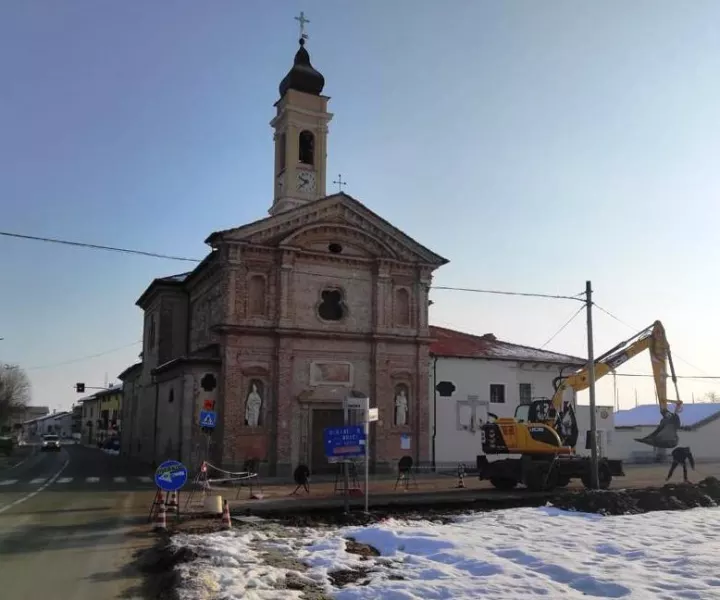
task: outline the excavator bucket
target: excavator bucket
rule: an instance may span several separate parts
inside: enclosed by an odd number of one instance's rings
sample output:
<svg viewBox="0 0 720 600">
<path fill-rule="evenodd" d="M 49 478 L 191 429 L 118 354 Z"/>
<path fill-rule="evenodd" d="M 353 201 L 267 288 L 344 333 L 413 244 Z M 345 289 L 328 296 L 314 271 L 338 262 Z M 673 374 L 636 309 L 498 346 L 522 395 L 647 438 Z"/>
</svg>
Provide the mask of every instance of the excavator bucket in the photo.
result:
<svg viewBox="0 0 720 600">
<path fill-rule="evenodd" d="M 649 445 L 654 447 L 667 449 L 676 447 L 679 442 L 679 438 L 678 431 L 681 425 L 678 415 L 668 412 L 663 418 L 657 428 L 650 434 L 643 438 L 636 438 L 635 441 Z"/>
</svg>

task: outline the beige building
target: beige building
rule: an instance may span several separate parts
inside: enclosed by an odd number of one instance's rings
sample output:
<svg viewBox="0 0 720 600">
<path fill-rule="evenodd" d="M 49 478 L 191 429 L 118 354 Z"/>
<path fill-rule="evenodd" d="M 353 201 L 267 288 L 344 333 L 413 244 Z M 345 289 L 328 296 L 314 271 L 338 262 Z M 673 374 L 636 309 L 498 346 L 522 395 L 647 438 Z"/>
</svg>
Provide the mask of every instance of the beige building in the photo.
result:
<svg viewBox="0 0 720 600">
<path fill-rule="evenodd" d="M 213 405 L 218 414 L 218 425 L 212 438 L 210 461 L 229 469 L 240 469 L 248 460 L 259 461 L 261 471 L 284 476 L 303 463 L 317 473 L 328 468 L 323 449 L 323 428 L 343 424 L 342 400 L 351 393 L 367 395 L 380 412 L 371 446 L 373 466 L 386 469 L 407 453 L 417 461 L 429 461 L 429 364 L 428 291 L 434 270 L 447 262 L 345 193 L 326 196 L 327 169 L 328 97 L 323 95 L 324 77 L 312 67 L 302 39 L 293 66 L 281 83 L 271 125 L 275 140 L 274 197 L 267 218 L 209 235 L 206 241 L 212 251 L 193 272 L 154 280 L 136 303 L 145 313 L 143 361 L 120 374 L 124 384 L 122 452 L 156 462 L 175 457 L 195 468 L 205 456 L 205 440 L 198 424 L 200 409 Z"/>
</svg>

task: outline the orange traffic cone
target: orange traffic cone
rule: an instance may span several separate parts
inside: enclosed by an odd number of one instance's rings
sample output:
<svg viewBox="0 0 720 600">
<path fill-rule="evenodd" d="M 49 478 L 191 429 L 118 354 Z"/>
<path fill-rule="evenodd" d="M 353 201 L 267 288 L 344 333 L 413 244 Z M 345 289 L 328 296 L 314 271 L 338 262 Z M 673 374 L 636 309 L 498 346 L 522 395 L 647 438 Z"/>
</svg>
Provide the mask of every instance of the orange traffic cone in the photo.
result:
<svg viewBox="0 0 720 600">
<path fill-rule="evenodd" d="M 224 500 L 222 519 L 222 525 L 224 529 L 231 529 L 232 527 L 231 519 L 230 514 L 228 502 L 227 500 Z"/>
<path fill-rule="evenodd" d="M 457 488 L 465 488 L 464 478 L 465 476 L 465 465 L 461 463 L 458 467 L 458 477 Z"/>
<path fill-rule="evenodd" d="M 175 491 L 171 491 L 170 497 L 167 507 L 176 509 L 178 506 L 177 496 Z"/>
<path fill-rule="evenodd" d="M 166 509 L 164 503 L 160 503 L 159 506 L 154 524 L 154 531 L 158 532 L 167 531 L 166 514 Z"/>
</svg>

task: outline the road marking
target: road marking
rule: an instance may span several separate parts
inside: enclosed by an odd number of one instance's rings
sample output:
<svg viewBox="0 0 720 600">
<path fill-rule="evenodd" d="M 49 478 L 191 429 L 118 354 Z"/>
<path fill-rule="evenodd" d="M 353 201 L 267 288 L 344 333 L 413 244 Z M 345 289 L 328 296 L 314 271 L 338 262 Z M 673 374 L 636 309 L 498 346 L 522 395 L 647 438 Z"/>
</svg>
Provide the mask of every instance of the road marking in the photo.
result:
<svg viewBox="0 0 720 600">
<path fill-rule="evenodd" d="M 96 477 L 90 477 L 86 478 L 86 480 L 87 483 L 98 483 L 100 480 L 100 478 Z"/>
<path fill-rule="evenodd" d="M 68 459 L 62 466 L 46 483 L 36 490 L 21 498 L 7 505 L 0 507 L 0 514 L 21 503 L 27 501 L 41 492 L 53 483 L 62 473 L 69 464 L 71 459 Z"/>
<path fill-rule="evenodd" d="M 47 479 L 48 478 L 36 478 L 30 481 L 30 483 L 31 485 L 35 485 L 44 483 Z"/>
<path fill-rule="evenodd" d="M 127 481 L 126 477 L 120 476 L 116 477 L 114 477 L 114 482 L 117 483 L 126 483 Z"/>
<path fill-rule="evenodd" d="M 57 481 L 58 484 L 64 484 L 69 483 L 73 481 L 73 478 L 71 477 L 62 477 L 64 478 L 59 478 Z"/>
<path fill-rule="evenodd" d="M 141 482 L 146 483 L 151 483 L 152 481 L 151 477 L 147 476 L 139 476 L 138 478 Z"/>
<path fill-rule="evenodd" d="M 11 479 L 9 480 L 4 480 L 0 481 L 0 486 L 11 485 L 12 485 L 18 482 L 18 480 L 16 479 Z"/>
</svg>

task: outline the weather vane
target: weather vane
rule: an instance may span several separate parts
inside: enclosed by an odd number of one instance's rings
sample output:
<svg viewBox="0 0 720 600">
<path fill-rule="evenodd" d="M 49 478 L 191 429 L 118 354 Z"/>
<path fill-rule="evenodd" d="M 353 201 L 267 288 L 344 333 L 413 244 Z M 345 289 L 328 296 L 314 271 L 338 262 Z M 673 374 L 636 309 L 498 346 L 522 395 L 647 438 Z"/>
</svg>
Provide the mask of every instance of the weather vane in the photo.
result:
<svg viewBox="0 0 720 600">
<path fill-rule="evenodd" d="M 306 19 L 303 11 L 302 10 L 299 16 L 294 17 L 295 20 L 299 22 L 300 28 L 300 39 L 304 40 L 309 38 L 305 31 L 305 24 L 311 22 L 307 19 Z"/>
</svg>

